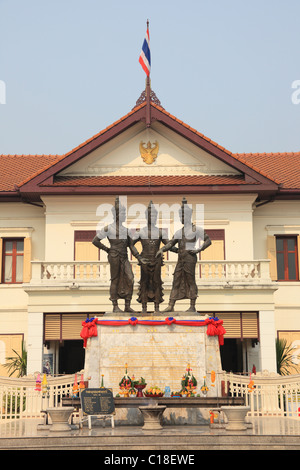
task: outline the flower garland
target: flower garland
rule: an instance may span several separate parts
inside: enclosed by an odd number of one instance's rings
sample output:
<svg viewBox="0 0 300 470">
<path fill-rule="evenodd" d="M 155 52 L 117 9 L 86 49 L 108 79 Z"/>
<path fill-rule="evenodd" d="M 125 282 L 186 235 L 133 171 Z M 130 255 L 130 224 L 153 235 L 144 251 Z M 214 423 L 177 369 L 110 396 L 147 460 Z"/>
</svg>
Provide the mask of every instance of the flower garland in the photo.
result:
<svg viewBox="0 0 300 470">
<path fill-rule="evenodd" d="M 134 326 L 138 324 L 142 325 L 153 326 L 170 325 L 175 324 L 185 326 L 207 326 L 207 336 L 218 336 L 220 345 L 224 345 L 224 335 L 226 331 L 223 326 L 223 320 L 220 320 L 216 317 L 211 317 L 204 320 L 177 320 L 172 317 L 168 317 L 164 320 L 140 320 L 136 317 L 132 317 L 127 320 L 100 320 L 97 318 L 86 319 L 82 324 L 82 329 L 80 335 L 84 342 L 84 347 L 86 347 L 87 341 L 88 338 L 97 336 L 97 325 L 112 326 L 123 326 L 130 325 Z"/>
</svg>

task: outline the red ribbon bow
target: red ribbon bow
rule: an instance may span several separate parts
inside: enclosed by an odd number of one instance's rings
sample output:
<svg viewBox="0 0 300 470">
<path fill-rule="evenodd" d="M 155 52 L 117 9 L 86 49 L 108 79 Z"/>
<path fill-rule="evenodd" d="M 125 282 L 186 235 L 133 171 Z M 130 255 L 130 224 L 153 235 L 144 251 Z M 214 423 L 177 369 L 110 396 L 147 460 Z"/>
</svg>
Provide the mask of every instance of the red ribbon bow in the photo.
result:
<svg viewBox="0 0 300 470">
<path fill-rule="evenodd" d="M 170 325 L 174 323 L 176 323 L 176 319 L 172 317 L 167 317 L 165 320 L 165 322 L 169 325 Z"/>
</svg>

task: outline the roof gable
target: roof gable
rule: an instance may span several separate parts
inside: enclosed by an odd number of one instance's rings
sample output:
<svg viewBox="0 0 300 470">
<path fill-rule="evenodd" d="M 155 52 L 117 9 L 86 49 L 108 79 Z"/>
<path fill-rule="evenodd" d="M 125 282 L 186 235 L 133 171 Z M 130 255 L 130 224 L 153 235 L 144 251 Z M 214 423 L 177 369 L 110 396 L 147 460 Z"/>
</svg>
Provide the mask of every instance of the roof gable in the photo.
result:
<svg viewBox="0 0 300 470">
<path fill-rule="evenodd" d="M 132 110 L 121 118 L 64 155 L 0 155 L 0 193 L 1 197 L 16 196 L 26 200 L 39 201 L 42 194 L 79 194 L 130 193 L 145 194 L 150 192 L 157 193 L 210 193 L 225 193 L 256 192 L 259 199 L 274 197 L 300 197 L 300 152 L 243 154 L 233 153 L 218 144 L 169 113 L 163 108 L 152 90 L 148 100 L 144 91 Z M 151 142 L 159 138 L 160 150 L 156 163 L 151 165 L 142 164 L 137 145 L 139 139 L 148 142 L 148 135 Z M 118 168 L 120 153 L 127 144 L 134 146 L 134 151 L 129 159 Z M 165 142 L 168 142 L 169 152 L 165 152 Z M 169 151 L 173 144 L 173 151 Z"/>
<path fill-rule="evenodd" d="M 164 192 L 166 187 L 169 192 L 173 186 L 176 193 L 181 185 L 184 192 L 188 192 L 187 188 L 191 186 L 199 192 L 246 191 L 257 192 L 271 193 L 277 190 L 278 184 L 272 179 L 248 165 L 241 159 L 164 110 L 160 105 L 153 101 L 149 103 L 145 101 L 136 106 L 126 115 L 102 131 L 58 159 L 33 177 L 23 181 L 19 186 L 19 192 L 26 194 L 65 193 L 69 191 L 72 182 L 72 193 L 87 193 L 89 187 L 92 194 L 103 193 L 105 187 L 107 191 L 116 191 L 116 185 L 120 191 L 127 192 L 129 187 L 139 193 L 149 191 L 149 184 L 142 184 L 143 180 L 127 179 L 131 176 L 150 176 L 156 192 Z M 88 180 L 89 172 L 96 171 L 97 165 L 97 159 L 93 162 L 93 154 L 97 157 L 97 151 L 101 159 L 101 151 L 106 147 L 114 147 L 113 141 L 121 142 L 127 132 L 136 143 L 138 138 L 145 138 L 147 134 L 154 137 L 158 132 L 162 141 L 167 140 L 171 142 L 175 135 L 177 141 L 174 146 L 180 141 L 182 158 L 190 157 L 190 165 L 193 158 L 198 169 L 192 176 L 198 176 L 198 180 L 192 179 L 179 180 L 180 173 L 174 174 L 174 157 L 169 159 L 169 165 L 172 169 L 172 175 L 164 175 L 164 180 L 156 178 L 162 174 L 155 174 L 154 169 L 160 165 L 153 166 L 151 171 L 145 174 L 124 175 L 123 180 L 101 180 L 101 174 L 96 174 L 98 179 Z M 76 174 L 76 169 L 86 168 L 84 175 Z M 178 180 L 170 179 L 166 182 L 166 176 L 176 176 Z M 204 179 L 204 177 L 218 176 L 218 179 Z M 90 166 L 85 164 L 84 159 L 90 162 Z M 208 169 L 214 162 L 215 168 Z M 89 177 L 96 178 L 95 173 Z M 191 148 L 195 150 L 191 156 Z M 114 177 L 122 177 L 120 173 Z M 117 163 L 116 152 L 114 158 Z M 234 179 L 227 179 L 230 175 Z M 180 176 L 187 176 L 186 173 Z M 222 175 L 227 177 L 222 179 Z M 137 154 L 136 159 L 140 158 Z"/>
<path fill-rule="evenodd" d="M 214 157 L 164 126 L 158 122 L 154 122 L 151 128 L 145 128 L 144 124 L 140 122 L 107 143 L 99 147 L 78 161 L 56 174 L 55 179 L 72 176 L 96 177 L 109 176 L 161 176 L 196 175 L 200 176 L 209 175 L 242 175 L 237 170 Z M 149 141 L 155 154 L 146 152 Z"/>
</svg>

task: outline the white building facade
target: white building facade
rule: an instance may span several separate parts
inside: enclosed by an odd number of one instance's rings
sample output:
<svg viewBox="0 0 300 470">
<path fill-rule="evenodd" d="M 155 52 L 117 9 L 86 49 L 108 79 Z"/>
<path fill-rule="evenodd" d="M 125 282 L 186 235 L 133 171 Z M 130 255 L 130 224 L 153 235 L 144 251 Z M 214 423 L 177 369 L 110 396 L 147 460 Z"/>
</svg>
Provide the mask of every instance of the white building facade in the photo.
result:
<svg viewBox="0 0 300 470">
<path fill-rule="evenodd" d="M 196 304 L 197 312 L 222 319 L 226 332 L 224 346 L 220 347 L 223 370 L 250 373 L 252 369 L 276 371 L 275 339 L 279 337 L 287 338 L 298 354 L 300 346 L 300 287 L 299 271 L 300 227 L 300 156 L 296 154 L 282 156 L 284 171 L 278 166 L 279 154 L 269 159 L 269 155 L 234 155 L 166 112 L 153 96 L 151 100 L 143 99 L 124 117 L 67 154 L 60 156 L 0 156 L 0 165 L 3 170 L 0 179 L 0 375 L 8 374 L 3 365 L 14 350 L 20 351 L 23 340 L 28 354 L 28 374 L 45 371 L 55 374 L 72 373 L 84 368 L 84 348 L 80 334 L 82 323 L 87 317 L 100 316 L 113 309 L 109 297 L 110 273 L 106 254 L 91 243 L 97 229 L 105 223 L 104 208 L 114 204 L 115 196 L 122 196 L 127 203 L 127 224 L 132 228 L 138 228 L 136 203 L 147 207 L 151 199 L 157 207 L 170 207 L 170 217 L 164 214 L 159 217 L 158 225 L 167 230 L 170 239 L 174 233 L 177 208 L 184 196 L 194 210 L 196 224 L 204 223 L 204 228 L 212 240 L 212 245 L 198 256 L 196 276 L 199 293 Z M 169 251 L 165 256 L 162 272 L 164 285 L 164 302 L 160 307 L 162 317 L 169 298 L 177 255 Z M 137 318 L 142 306 L 136 301 L 140 269 L 135 258 L 128 252 L 135 278 L 135 287 L 131 305 Z M 189 308 L 189 300 L 176 302 L 174 315 Z M 204 207 L 203 220 L 197 220 L 197 207 Z M 145 151 L 148 141 L 157 153 Z"/>
</svg>

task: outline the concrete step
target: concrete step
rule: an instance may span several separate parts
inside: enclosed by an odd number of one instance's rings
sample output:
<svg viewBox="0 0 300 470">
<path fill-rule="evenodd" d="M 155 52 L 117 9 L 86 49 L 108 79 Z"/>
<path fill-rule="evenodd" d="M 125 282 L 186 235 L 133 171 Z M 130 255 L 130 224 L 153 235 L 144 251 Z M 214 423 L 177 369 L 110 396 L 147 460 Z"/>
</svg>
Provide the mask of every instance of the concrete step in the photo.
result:
<svg viewBox="0 0 300 470">
<path fill-rule="evenodd" d="M 0 450 L 84 450 L 123 451 L 141 450 L 156 451 L 175 451 L 182 450 L 186 451 L 195 450 L 300 450 L 300 441 L 299 436 L 265 435 L 245 435 L 229 433 L 222 435 L 211 435 L 199 434 L 197 435 L 185 434 L 183 430 L 182 435 L 166 435 L 151 433 L 147 435 L 123 435 L 71 436 L 62 436 L 20 437 L 0 438 Z"/>
</svg>

